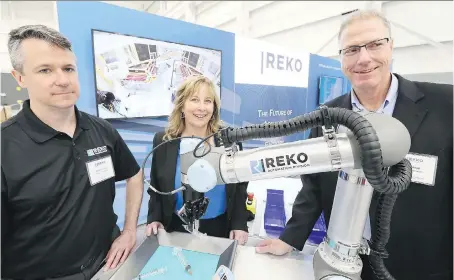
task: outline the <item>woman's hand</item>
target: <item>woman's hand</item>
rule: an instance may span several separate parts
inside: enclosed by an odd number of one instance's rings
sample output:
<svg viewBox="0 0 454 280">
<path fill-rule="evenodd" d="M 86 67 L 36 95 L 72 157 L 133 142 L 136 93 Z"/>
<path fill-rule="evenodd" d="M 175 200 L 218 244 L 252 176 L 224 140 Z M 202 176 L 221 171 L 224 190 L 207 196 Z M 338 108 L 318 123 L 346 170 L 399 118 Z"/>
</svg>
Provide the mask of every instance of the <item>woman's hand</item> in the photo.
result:
<svg viewBox="0 0 454 280">
<path fill-rule="evenodd" d="M 151 236 L 152 232 L 155 235 L 157 235 L 159 227 L 160 228 L 164 228 L 163 224 L 160 222 L 152 222 L 152 223 L 147 225 L 146 230 L 146 234 L 147 236 Z"/>
<path fill-rule="evenodd" d="M 230 233 L 229 238 L 232 239 L 237 240 L 240 245 L 245 245 L 248 239 L 248 232 L 241 230 L 231 230 Z"/>
</svg>

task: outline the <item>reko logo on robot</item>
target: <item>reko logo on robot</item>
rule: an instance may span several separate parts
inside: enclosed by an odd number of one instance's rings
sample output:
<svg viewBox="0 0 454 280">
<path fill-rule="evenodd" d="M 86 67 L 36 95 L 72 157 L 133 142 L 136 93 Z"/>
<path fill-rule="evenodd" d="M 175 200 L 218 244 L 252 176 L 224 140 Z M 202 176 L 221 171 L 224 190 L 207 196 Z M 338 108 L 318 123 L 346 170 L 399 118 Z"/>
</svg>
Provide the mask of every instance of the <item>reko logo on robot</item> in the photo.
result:
<svg viewBox="0 0 454 280">
<path fill-rule="evenodd" d="M 254 160 L 250 162 L 250 167 L 253 174 L 261 173 L 266 172 L 271 172 L 275 171 L 286 170 L 294 168 L 305 167 L 310 166 L 308 155 L 305 153 L 300 153 L 296 154 L 290 154 L 262 159 L 258 160 Z"/>
</svg>

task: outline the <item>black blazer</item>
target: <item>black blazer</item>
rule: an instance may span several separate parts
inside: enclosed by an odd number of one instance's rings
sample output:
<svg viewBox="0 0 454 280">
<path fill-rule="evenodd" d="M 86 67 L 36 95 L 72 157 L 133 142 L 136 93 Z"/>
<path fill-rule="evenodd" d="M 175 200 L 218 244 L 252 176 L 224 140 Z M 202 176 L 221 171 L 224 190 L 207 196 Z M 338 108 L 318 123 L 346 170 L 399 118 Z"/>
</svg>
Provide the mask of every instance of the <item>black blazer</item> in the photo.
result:
<svg viewBox="0 0 454 280">
<path fill-rule="evenodd" d="M 178 148 L 180 144 L 180 138 L 171 142 L 166 143 L 154 151 L 152 159 L 152 165 L 150 177 L 150 184 L 158 190 L 165 192 L 174 191 L 176 167 L 176 163 L 178 154 Z M 247 223 L 248 213 L 246 209 L 247 190 L 248 182 L 234 184 L 227 184 L 226 187 L 228 230 L 239 230 L 248 231 Z M 174 211 L 176 202 L 176 196 L 162 195 L 157 194 L 149 189 L 148 192 L 150 196 L 147 223 L 158 221 L 162 223 L 166 230 L 169 229 Z M 163 142 L 164 131 L 155 134 L 153 145 L 155 147 Z"/>
<path fill-rule="evenodd" d="M 393 116 L 404 124 L 410 132 L 412 144 L 409 152 L 439 156 L 435 185 L 431 187 L 413 182 L 406 191 L 400 194 L 394 207 L 391 225 L 391 234 L 387 247 L 390 256 L 385 261 L 386 266 L 396 280 L 452 280 L 453 262 L 453 85 L 448 85 L 409 81 L 395 74 L 399 82 L 397 98 Z M 329 221 L 337 182 L 337 172 L 329 172 L 302 176 L 303 187 L 297 196 L 294 204 L 292 217 L 289 221 L 280 239 L 297 248 L 302 249 L 317 219 L 323 209 L 326 222 Z M 349 93 L 328 103 L 328 107 L 339 107 L 352 109 Z M 373 280 L 367 259 L 364 263 L 362 280 Z M 374 195 L 370 208 L 371 226 L 374 231 L 376 199 Z M 321 128 L 311 130 L 310 137 L 322 137 Z"/>
</svg>

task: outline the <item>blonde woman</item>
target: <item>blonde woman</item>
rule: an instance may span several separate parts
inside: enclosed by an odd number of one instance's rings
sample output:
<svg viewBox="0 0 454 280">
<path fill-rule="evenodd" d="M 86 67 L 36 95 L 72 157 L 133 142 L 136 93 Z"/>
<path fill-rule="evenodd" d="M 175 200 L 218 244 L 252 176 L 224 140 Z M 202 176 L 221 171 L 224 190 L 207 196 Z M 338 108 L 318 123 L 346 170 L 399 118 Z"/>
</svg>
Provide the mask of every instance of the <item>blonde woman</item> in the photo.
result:
<svg viewBox="0 0 454 280">
<path fill-rule="evenodd" d="M 169 123 L 164 132 L 156 133 L 152 144 L 156 146 L 164 141 L 173 140 L 164 144 L 154 152 L 150 177 L 151 184 L 160 191 L 169 192 L 181 186 L 179 149 L 180 139 L 174 139 L 183 136 L 195 136 L 203 138 L 217 131 L 220 126 L 220 100 L 216 94 L 214 84 L 204 76 L 198 76 L 187 79 L 177 91 L 174 103 L 174 108 L 169 118 Z M 206 213 L 200 220 L 199 231 L 211 236 L 226 237 L 237 240 L 241 244 L 246 243 L 248 237 L 247 226 L 247 212 L 245 202 L 247 195 L 247 183 L 219 185 L 205 194 L 210 200 Z M 185 231 L 179 218 L 175 213 L 183 204 L 182 193 L 180 192 L 173 196 L 163 196 L 149 190 L 150 198 L 149 202 L 147 235 L 156 234 L 158 228 L 163 228 L 167 231 Z M 215 145 L 213 138 L 210 138 L 210 144 Z"/>
</svg>

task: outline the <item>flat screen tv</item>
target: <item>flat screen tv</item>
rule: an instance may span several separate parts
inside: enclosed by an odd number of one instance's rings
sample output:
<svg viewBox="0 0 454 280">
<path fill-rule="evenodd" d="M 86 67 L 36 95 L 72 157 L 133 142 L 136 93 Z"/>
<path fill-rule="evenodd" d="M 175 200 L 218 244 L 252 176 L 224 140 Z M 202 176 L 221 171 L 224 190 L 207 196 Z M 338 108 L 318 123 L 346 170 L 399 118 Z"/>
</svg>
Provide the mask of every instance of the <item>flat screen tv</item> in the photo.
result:
<svg viewBox="0 0 454 280">
<path fill-rule="evenodd" d="M 323 104 L 340 96 L 343 95 L 343 86 L 344 80 L 342 77 L 322 76 L 321 76 L 319 80 L 319 104 Z"/>
<path fill-rule="evenodd" d="M 109 32 L 97 30 L 92 30 L 93 50 L 94 57 L 97 115 L 105 119 L 118 119 L 168 116 L 173 108 L 173 101 L 177 90 L 184 80 L 192 76 L 204 75 L 212 80 L 220 98 L 221 84 L 221 51 L 205 48 Z"/>
</svg>

